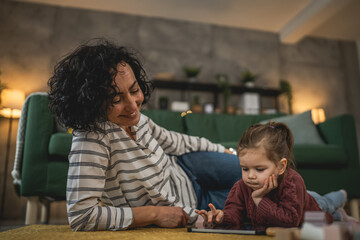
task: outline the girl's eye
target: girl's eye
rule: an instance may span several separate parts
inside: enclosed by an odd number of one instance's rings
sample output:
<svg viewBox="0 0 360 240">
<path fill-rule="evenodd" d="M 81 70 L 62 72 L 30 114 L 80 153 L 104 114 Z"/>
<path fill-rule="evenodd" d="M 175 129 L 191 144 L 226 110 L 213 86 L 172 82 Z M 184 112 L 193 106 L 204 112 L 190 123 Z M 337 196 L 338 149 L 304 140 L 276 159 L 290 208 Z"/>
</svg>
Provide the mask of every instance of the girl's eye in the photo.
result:
<svg viewBox="0 0 360 240">
<path fill-rule="evenodd" d="M 249 170 L 246 168 L 242 168 L 242 170 L 246 172 L 247 171 Z"/>
<path fill-rule="evenodd" d="M 265 170 L 261 168 L 262 169 L 258 168 L 260 169 L 255 169 L 259 172 L 261 172 Z"/>
</svg>

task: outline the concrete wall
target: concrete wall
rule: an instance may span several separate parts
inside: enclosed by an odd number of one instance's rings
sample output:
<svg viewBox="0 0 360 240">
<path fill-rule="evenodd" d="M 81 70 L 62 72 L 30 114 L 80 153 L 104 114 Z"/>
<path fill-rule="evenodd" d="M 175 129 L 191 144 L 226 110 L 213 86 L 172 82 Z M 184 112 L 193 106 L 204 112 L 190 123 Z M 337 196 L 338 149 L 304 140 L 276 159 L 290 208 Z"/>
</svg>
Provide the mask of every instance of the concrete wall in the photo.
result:
<svg viewBox="0 0 360 240">
<path fill-rule="evenodd" d="M 360 78 L 356 47 L 356 43 L 314 38 L 308 38 L 295 45 L 281 45 L 278 34 L 189 22 L 114 13 L 84 10 L 0 0 L 0 69 L 3 73 L 1 78 L 9 87 L 23 90 L 28 94 L 37 91 L 47 91 L 47 81 L 57 60 L 83 42 L 95 37 L 105 37 L 119 44 L 134 48 L 140 52 L 150 77 L 160 72 L 171 72 L 179 79 L 184 78 L 183 65 L 202 65 L 202 71 L 198 80 L 202 82 L 215 82 L 214 74 L 219 73 L 227 73 L 232 84 L 238 84 L 242 72 L 246 67 L 260 76 L 255 84 L 265 87 L 278 87 L 279 79 L 286 79 L 292 84 L 294 97 L 294 112 L 298 113 L 314 107 L 323 107 L 328 118 L 343 113 L 352 113 L 356 118 L 358 130 L 360 127 L 360 109 L 355 107 L 355 103 L 359 102 Z M 23 212 L 7 211 L 6 216 L 10 218 L 18 218 Z M 1 141 L 6 141 L 2 130 Z M 232 103 L 236 104 L 236 98 L 232 98 Z M 7 204 L 12 201 L 7 198 Z M 204 96 L 204 103 L 208 96 Z M 12 183 L 10 176 L 8 182 Z M 1 167 L 4 161 L 2 157 Z"/>
</svg>

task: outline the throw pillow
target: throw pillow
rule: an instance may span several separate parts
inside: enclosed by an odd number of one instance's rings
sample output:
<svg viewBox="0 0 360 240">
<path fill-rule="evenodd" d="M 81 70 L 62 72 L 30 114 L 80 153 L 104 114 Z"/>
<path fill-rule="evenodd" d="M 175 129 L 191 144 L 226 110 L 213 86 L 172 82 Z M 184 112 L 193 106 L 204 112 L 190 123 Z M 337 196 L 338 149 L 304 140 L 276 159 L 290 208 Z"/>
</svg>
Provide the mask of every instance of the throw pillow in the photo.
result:
<svg viewBox="0 0 360 240">
<path fill-rule="evenodd" d="M 271 121 L 276 122 L 283 122 L 289 127 L 292 132 L 294 139 L 294 144 L 318 144 L 320 145 L 325 144 L 316 127 L 311 118 L 311 111 L 307 111 L 302 113 L 294 115 L 275 118 L 259 122 L 263 124 Z"/>
</svg>

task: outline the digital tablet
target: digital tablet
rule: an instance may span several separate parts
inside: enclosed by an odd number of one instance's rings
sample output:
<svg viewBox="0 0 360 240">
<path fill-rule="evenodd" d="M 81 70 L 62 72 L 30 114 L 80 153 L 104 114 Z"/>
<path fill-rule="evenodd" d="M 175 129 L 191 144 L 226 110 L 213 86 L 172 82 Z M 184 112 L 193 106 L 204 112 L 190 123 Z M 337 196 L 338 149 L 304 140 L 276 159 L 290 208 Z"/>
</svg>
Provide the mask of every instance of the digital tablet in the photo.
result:
<svg viewBox="0 0 360 240">
<path fill-rule="evenodd" d="M 231 234 L 250 235 L 266 235 L 265 230 L 252 230 L 234 229 L 227 229 L 213 228 L 197 227 L 191 226 L 193 227 L 187 227 L 187 231 L 189 232 L 200 233 L 212 233 Z"/>
</svg>

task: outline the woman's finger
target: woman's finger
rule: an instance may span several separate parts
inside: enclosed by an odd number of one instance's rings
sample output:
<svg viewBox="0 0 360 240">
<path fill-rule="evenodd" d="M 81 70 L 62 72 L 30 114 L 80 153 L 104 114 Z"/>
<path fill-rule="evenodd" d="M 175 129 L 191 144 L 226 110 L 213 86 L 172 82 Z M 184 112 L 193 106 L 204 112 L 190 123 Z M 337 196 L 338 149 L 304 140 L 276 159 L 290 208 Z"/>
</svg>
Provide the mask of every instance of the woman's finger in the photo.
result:
<svg viewBox="0 0 360 240">
<path fill-rule="evenodd" d="M 207 221 L 207 214 L 201 213 L 198 214 L 205 220 L 203 221 Z"/>
</svg>

